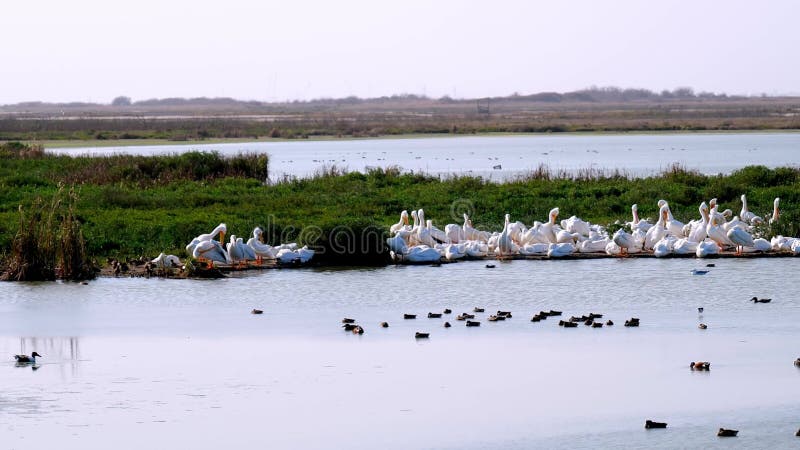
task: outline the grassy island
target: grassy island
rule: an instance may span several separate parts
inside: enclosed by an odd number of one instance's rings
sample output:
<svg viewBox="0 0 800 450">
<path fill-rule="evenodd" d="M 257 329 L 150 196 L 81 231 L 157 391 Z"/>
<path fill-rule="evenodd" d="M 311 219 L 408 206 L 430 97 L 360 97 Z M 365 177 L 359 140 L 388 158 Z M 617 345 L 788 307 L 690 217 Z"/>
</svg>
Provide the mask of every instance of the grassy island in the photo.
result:
<svg viewBox="0 0 800 450">
<path fill-rule="evenodd" d="M 717 197 L 722 209 L 729 208 L 738 214 L 740 194 L 747 194 L 751 210 L 762 215 L 770 214 L 773 198 L 781 197 L 782 217 L 771 233 L 798 236 L 798 205 L 800 198 L 800 170 L 793 168 L 746 167 L 729 175 L 706 176 L 678 167 L 648 178 L 628 178 L 619 174 L 594 173 L 554 174 L 543 168 L 511 182 L 497 183 L 474 177 L 439 178 L 420 174 L 406 174 L 395 168 L 376 169 L 366 173 L 346 173 L 333 169 L 310 178 L 267 184 L 268 162 L 267 155 L 242 155 L 226 158 L 216 153 L 191 153 L 163 156 L 72 157 L 45 153 L 40 147 L 8 142 L 0 147 L 0 247 L 6 260 L 21 224 L 20 211 L 28 211 L 38 202 L 47 202 L 66 188 L 74 193 L 74 219 L 80 223 L 88 257 L 100 261 L 108 257 L 154 257 L 161 251 L 185 257 L 184 246 L 196 235 L 207 232 L 223 221 L 230 233 L 247 239 L 256 225 L 264 228 L 267 244 L 295 241 L 320 249 L 319 264 L 384 264 L 387 251 L 382 244 L 390 224 L 397 222 L 400 210 L 422 208 L 440 229 L 447 223 L 462 223 L 462 213 L 468 213 L 477 229 L 500 230 L 504 213 L 527 224 L 545 219 L 550 208 L 560 206 L 562 219 L 573 215 L 601 224 L 630 219 L 630 206 L 637 202 L 642 217 L 656 217 L 658 199 L 667 199 L 677 219 L 685 221 L 699 217 L 698 203 Z"/>
</svg>

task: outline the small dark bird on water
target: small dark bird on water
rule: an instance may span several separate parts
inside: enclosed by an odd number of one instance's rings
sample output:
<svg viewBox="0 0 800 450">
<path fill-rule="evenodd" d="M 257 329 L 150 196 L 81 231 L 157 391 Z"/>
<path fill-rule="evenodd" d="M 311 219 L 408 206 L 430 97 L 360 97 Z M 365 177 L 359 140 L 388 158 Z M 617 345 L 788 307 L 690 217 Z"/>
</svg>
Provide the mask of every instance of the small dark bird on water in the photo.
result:
<svg viewBox="0 0 800 450">
<path fill-rule="evenodd" d="M 738 434 L 738 430 L 734 430 L 730 429 L 720 428 L 717 434 L 718 437 L 736 437 Z"/>
<path fill-rule="evenodd" d="M 759 298 L 754 296 L 749 300 L 752 301 L 755 303 L 767 303 L 771 302 L 771 298 L 765 298 L 759 299 Z"/>
<path fill-rule="evenodd" d="M 452 310 L 448 308 L 444 309 L 443 313 L 446 314 L 451 314 L 452 312 Z"/>
<path fill-rule="evenodd" d="M 799 428 L 795 435 L 796 437 L 800 437 L 800 430 Z"/>
<path fill-rule="evenodd" d="M 361 326 L 357 325 L 353 328 L 352 332 L 355 334 L 360 334 L 358 335 L 364 334 L 364 330 Z"/>
<path fill-rule="evenodd" d="M 416 319 L 416 314 L 404 314 L 404 319 Z"/>
<path fill-rule="evenodd" d="M 702 323 L 701 322 L 698 326 L 699 329 L 704 330 L 708 328 L 706 324 Z"/>
<path fill-rule="evenodd" d="M 606 322 L 606 326 L 613 326 L 614 324 L 615 323 L 611 320 L 609 320 Z"/>
<path fill-rule="evenodd" d="M 349 318 L 343 318 L 342 321 L 343 324 L 350 324 L 355 323 L 355 319 Z"/>
<path fill-rule="evenodd" d="M 689 366 L 691 370 L 693 370 L 704 371 L 702 370 L 709 371 L 710 369 L 710 362 L 691 362 Z"/>
<path fill-rule="evenodd" d="M 495 268 L 495 265 L 493 264 L 486 264 L 486 268 L 493 269 L 491 268 Z"/>
<path fill-rule="evenodd" d="M 560 311 L 550 310 L 548 313 L 549 316 L 560 316 L 562 315 L 562 311 Z"/>
<path fill-rule="evenodd" d="M 448 322 L 445 322 L 443 326 L 446 328 L 450 328 L 451 326 L 452 325 Z"/>
<path fill-rule="evenodd" d="M 794 362 L 794 364 L 795 366 L 800 367 L 800 358 L 797 358 Z"/>
<path fill-rule="evenodd" d="M 469 327 L 478 327 L 480 326 L 480 322 L 478 321 L 473 321 L 467 320 L 466 322 L 466 326 Z"/>
<path fill-rule="evenodd" d="M 702 314 L 704 312 L 704 308 L 702 307 L 698 307 L 697 310 L 698 308 L 698 313 Z"/>
<path fill-rule="evenodd" d="M 416 332 L 415 335 L 415 337 L 416 339 L 420 339 L 429 338 L 429 333 Z"/>
<path fill-rule="evenodd" d="M 263 310 L 255 309 L 254 308 L 251 312 L 251 314 L 257 314 L 255 315 L 262 314 L 263 314 Z"/>
<path fill-rule="evenodd" d="M 19 363 L 31 363 L 35 364 L 36 362 L 36 358 L 38 357 L 42 357 L 41 355 L 34 351 L 30 356 L 22 354 L 23 355 L 14 355 L 15 360 Z"/>
<path fill-rule="evenodd" d="M 476 307 L 473 310 L 473 312 L 478 313 L 483 313 L 485 309 L 484 308 Z"/>
<path fill-rule="evenodd" d="M 637 327 L 640 325 L 639 318 L 632 318 L 630 319 L 625 321 L 624 326 L 627 327 Z"/>
<path fill-rule="evenodd" d="M 706 264 L 706 267 L 715 267 L 715 264 L 713 263 L 710 263 Z"/>
<path fill-rule="evenodd" d="M 570 322 L 568 321 L 563 323 L 563 327 L 568 328 L 575 328 L 579 325 L 578 324 L 577 322 Z"/>
<path fill-rule="evenodd" d="M 380 325 L 383 328 L 388 328 L 389 326 L 388 322 L 381 322 Z"/>
<path fill-rule="evenodd" d="M 347 323 L 349 324 L 345 324 L 341 327 L 343 327 L 344 331 L 352 331 L 359 326 L 355 324 L 351 324 Z"/>
<path fill-rule="evenodd" d="M 427 316 L 429 318 L 441 318 L 442 316 L 442 314 L 440 313 L 435 313 L 429 312 Z"/>
<path fill-rule="evenodd" d="M 667 428 L 667 423 L 663 422 L 657 422 L 650 420 L 646 420 L 645 427 L 647 429 Z"/>
<path fill-rule="evenodd" d="M 603 325 L 603 323 L 601 322 L 595 322 L 592 324 L 592 328 L 601 328 Z"/>
<path fill-rule="evenodd" d="M 708 270 L 692 269 L 691 274 L 696 275 L 705 275 L 709 272 Z"/>
</svg>

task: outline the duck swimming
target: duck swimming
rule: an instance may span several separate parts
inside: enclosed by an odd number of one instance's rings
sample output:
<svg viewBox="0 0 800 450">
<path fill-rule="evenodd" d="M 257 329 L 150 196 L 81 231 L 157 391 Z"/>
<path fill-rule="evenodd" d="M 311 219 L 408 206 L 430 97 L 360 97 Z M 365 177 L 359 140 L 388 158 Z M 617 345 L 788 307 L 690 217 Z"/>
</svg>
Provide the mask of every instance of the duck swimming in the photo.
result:
<svg viewBox="0 0 800 450">
<path fill-rule="evenodd" d="M 17 363 L 28 363 L 35 364 L 36 362 L 36 358 L 38 357 L 42 357 L 41 355 L 34 351 L 30 356 L 22 354 L 23 355 L 14 355 L 15 360 L 16 358 Z"/>
</svg>

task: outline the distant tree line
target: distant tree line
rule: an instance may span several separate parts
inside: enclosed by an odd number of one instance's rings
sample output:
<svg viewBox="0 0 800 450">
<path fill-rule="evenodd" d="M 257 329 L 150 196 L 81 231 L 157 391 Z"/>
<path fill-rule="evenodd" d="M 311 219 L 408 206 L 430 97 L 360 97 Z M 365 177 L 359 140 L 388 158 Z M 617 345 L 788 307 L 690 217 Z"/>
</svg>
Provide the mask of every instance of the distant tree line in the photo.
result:
<svg viewBox="0 0 800 450">
<path fill-rule="evenodd" d="M 355 96 L 340 98 L 320 98 L 308 100 L 297 100 L 281 102 L 266 102 L 251 100 L 239 100 L 228 97 L 210 97 L 149 99 L 134 101 L 129 96 L 119 96 L 113 99 L 110 105 L 116 107 L 198 107 L 207 106 L 247 108 L 286 105 L 323 106 L 350 105 L 411 104 L 428 103 L 453 104 L 473 102 L 477 99 L 455 99 L 449 96 L 434 98 L 423 95 L 405 93 L 371 98 L 362 98 Z M 670 90 L 655 91 L 637 88 L 601 87 L 592 86 L 588 88 L 565 93 L 551 92 L 542 92 L 531 94 L 514 93 L 508 96 L 491 97 L 495 101 L 516 101 L 556 103 L 576 102 L 599 103 L 618 103 L 623 102 L 710 99 L 719 100 L 748 98 L 741 96 L 729 96 L 724 93 L 701 92 L 697 93 L 690 87 L 680 87 Z M 51 103 L 33 101 L 18 103 L 10 106 L 33 108 L 53 107 L 73 108 L 99 107 L 103 104 L 81 102 Z"/>
</svg>

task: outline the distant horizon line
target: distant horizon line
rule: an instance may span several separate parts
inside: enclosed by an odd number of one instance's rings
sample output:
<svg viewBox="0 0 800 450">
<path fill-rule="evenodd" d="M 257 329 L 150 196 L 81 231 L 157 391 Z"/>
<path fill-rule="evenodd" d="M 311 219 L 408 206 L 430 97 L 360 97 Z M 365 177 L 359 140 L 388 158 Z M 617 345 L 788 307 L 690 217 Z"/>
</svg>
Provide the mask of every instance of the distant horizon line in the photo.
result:
<svg viewBox="0 0 800 450">
<path fill-rule="evenodd" d="M 308 99 L 263 100 L 238 98 L 226 96 L 205 96 L 183 97 L 175 96 L 153 97 L 134 100 L 126 95 L 120 95 L 113 98 L 108 102 L 86 101 L 56 101 L 32 100 L 0 104 L 0 107 L 21 106 L 117 106 L 117 107 L 177 103 L 198 103 L 203 101 L 212 103 L 229 104 L 239 103 L 268 105 L 273 104 L 304 104 L 339 102 L 356 102 L 365 103 L 389 100 L 420 100 L 454 102 L 466 102 L 484 100 L 511 100 L 515 99 L 546 102 L 575 101 L 597 102 L 602 101 L 628 101 L 645 100 L 736 99 L 769 98 L 800 98 L 800 93 L 727 94 L 723 92 L 696 91 L 690 87 L 677 87 L 671 90 L 666 89 L 659 91 L 643 88 L 624 88 L 613 86 L 591 86 L 586 88 L 570 91 L 542 91 L 523 95 L 517 91 L 505 95 L 466 97 L 456 97 L 446 94 L 439 97 L 416 93 L 397 93 L 389 95 L 366 97 L 354 95 L 331 97 L 324 96 Z M 602 100 L 596 96 L 609 97 Z"/>
</svg>

